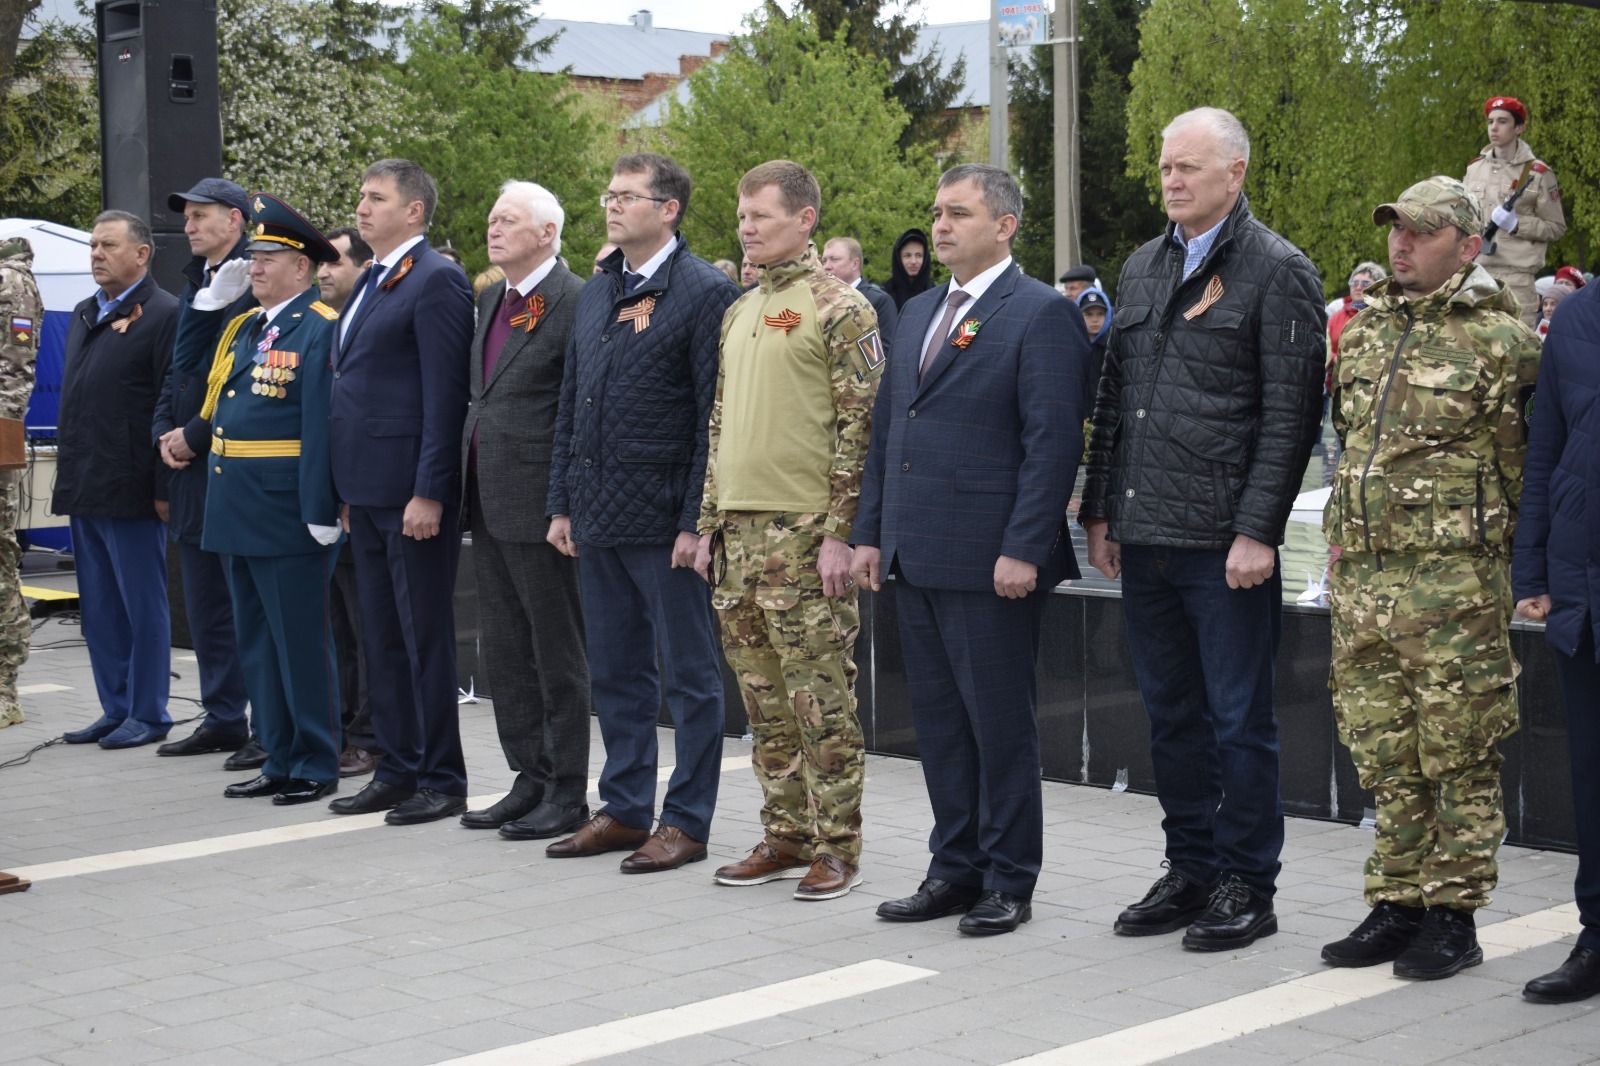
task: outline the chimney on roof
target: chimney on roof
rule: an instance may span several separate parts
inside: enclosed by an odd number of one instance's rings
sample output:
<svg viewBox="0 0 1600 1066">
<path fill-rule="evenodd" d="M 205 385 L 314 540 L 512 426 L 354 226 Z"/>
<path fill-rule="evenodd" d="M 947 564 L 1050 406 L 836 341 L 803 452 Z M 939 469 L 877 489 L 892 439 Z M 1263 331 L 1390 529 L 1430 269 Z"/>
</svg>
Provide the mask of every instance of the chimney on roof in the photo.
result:
<svg viewBox="0 0 1600 1066">
<path fill-rule="evenodd" d="M 653 18 L 650 9 L 641 9 L 635 14 L 629 17 L 637 29 L 648 34 L 653 32 Z"/>
<path fill-rule="evenodd" d="M 728 40 L 713 40 L 710 44 L 710 58 L 714 59 L 722 56 L 727 52 L 729 45 Z"/>
</svg>

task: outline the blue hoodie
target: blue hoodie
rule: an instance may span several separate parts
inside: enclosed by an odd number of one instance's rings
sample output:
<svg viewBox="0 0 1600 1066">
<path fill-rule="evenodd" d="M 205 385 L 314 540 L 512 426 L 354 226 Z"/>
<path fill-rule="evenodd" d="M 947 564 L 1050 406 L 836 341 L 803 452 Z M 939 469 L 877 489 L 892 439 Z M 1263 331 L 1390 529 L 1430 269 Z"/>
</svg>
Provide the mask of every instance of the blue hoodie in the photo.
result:
<svg viewBox="0 0 1600 1066">
<path fill-rule="evenodd" d="M 1081 312 L 1087 305 L 1103 305 L 1107 314 L 1099 330 L 1091 339 L 1090 352 L 1091 364 L 1086 379 L 1087 392 L 1083 409 L 1092 415 L 1100 378 L 1102 373 L 1108 337 L 1112 322 L 1114 310 L 1107 294 L 1097 286 L 1092 286 L 1076 296 L 1076 302 Z"/>
</svg>

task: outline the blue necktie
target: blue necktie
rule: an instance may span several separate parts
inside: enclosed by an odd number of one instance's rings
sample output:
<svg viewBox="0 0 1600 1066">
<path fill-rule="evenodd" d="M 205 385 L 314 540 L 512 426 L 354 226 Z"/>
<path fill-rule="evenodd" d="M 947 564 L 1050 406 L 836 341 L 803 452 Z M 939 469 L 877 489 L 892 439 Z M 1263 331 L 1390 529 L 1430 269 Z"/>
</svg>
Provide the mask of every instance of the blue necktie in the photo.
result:
<svg viewBox="0 0 1600 1066">
<path fill-rule="evenodd" d="M 624 271 L 624 295 L 630 295 L 644 282 L 645 278 L 642 274 Z"/>
<path fill-rule="evenodd" d="M 377 287 L 380 279 L 386 268 L 380 264 L 375 263 L 369 271 L 363 291 L 362 302 L 370 298 Z"/>
</svg>

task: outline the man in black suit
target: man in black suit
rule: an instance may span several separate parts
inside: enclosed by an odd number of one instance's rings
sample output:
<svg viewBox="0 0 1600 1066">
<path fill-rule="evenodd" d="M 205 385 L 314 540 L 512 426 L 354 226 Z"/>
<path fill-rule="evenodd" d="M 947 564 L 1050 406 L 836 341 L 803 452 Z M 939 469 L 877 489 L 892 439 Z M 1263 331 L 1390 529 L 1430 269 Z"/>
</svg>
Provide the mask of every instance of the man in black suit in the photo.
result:
<svg viewBox="0 0 1600 1066">
<path fill-rule="evenodd" d="M 885 290 L 865 278 L 862 273 L 864 260 L 860 244 L 854 237 L 835 237 L 826 242 L 822 255 L 822 264 L 825 271 L 834 277 L 852 286 L 868 299 L 877 315 L 879 330 L 885 354 L 889 354 L 897 323 L 898 315 L 893 299 Z"/>
<path fill-rule="evenodd" d="M 1020 190 L 1011 175 L 996 167 L 968 163 L 948 170 L 940 179 L 933 212 L 933 249 L 953 279 L 908 301 L 902 311 L 902 342 L 879 391 L 854 537 L 853 579 L 877 592 L 886 573 L 895 574 L 895 601 L 917 740 L 935 818 L 928 875 L 914 895 L 879 905 L 880 918 L 918 922 L 966 910 L 959 931 L 973 936 L 1010 932 L 1031 918 L 1031 895 L 1041 867 L 1043 819 L 1034 671 L 1044 603 L 1059 579 L 1078 576 L 1064 522 L 1081 448 L 1083 377 L 1088 373 L 1089 343 L 1078 308 L 1046 285 L 1021 274 L 1009 251 L 1023 210 Z"/>
<path fill-rule="evenodd" d="M 470 404 L 463 432 L 464 527 L 471 530 L 482 648 L 501 746 L 515 777 L 510 794 L 484 810 L 466 812 L 460 821 L 468 828 L 497 829 L 507 839 L 541 839 L 565 833 L 589 817 L 586 798 L 590 719 L 590 697 L 576 563 L 546 542 L 545 497 L 550 479 L 551 445 L 580 280 L 558 260 L 564 212 L 554 195 L 538 184 L 508 180 L 488 217 L 488 258 L 507 276 L 479 295 L 477 326 L 470 353 Z"/>
<path fill-rule="evenodd" d="M 353 814 L 387 810 L 386 821 L 401 826 L 463 813 L 467 786 L 458 722 L 453 595 L 459 550 L 460 450 L 468 387 L 468 354 L 473 332 L 472 295 L 463 270 L 431 248 L 424 237 L 437 203 L 437 186 L 420 165 L 393 159 L 372 164 L 363 174 L 357 213 L 358 228 L 375 257 L 340 316 L 338 342 L 334 353 L 330 428 L 335 489 L 345 508 L 355 559 L 376 737 L 384 754 L 371 782 L 358 794 L 331 802 L 334 813 Z"/>
</svg>

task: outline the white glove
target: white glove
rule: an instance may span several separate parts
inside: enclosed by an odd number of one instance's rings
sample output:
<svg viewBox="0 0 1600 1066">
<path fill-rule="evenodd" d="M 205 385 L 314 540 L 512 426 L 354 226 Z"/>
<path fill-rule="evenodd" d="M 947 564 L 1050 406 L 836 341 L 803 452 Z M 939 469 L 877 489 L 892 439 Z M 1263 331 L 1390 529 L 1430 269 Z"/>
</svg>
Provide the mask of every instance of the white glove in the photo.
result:
<svg viewBox="0 0 1600 1066">
<path fill-rule="evenodd" d="M 214 311 L 226 308 L 250 288 L 248 260 L 234 259 L 226 262 L 215 271 L 208 286 L 199 290 L 194 296 L 192 307 L 199 311 Z"/>
<path fill-rule="evenodd" d="M 1494 208 L 1491 213 L 1492 219 L 1501 232 L 1511 233 L 1516 231 L 1518 224 L 1518 217 L 1514 210 L 1509 210 L 1502 205 Z"/>
<path fill-rule="evenodd" d="M 329 546 L 337 542 L 341 534 L 341 528 L 337 525 L 327 525 L 307 524 L 307 529 L 309 533 L 320 545 Z"/>
</svg>

